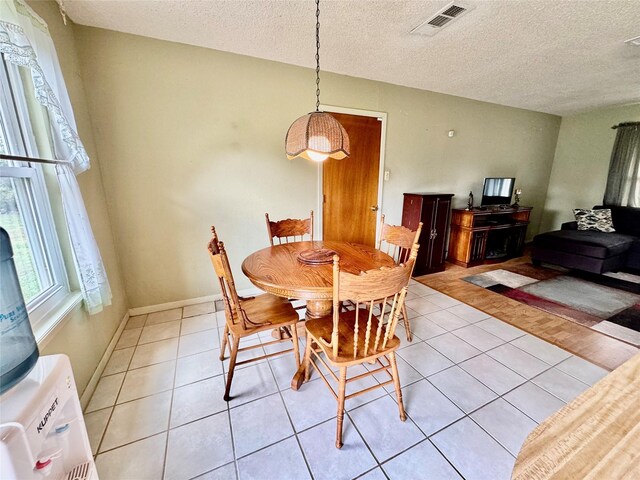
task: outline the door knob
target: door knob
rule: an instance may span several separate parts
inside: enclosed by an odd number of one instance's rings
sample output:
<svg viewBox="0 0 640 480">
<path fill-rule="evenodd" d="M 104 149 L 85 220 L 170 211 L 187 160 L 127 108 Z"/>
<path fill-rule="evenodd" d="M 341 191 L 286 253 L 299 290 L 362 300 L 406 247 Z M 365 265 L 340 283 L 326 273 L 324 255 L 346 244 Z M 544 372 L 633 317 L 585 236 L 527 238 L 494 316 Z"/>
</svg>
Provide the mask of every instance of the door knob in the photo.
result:
<svg viewBox="0 0 640 480">
<path fill-rule="evenodd" d="M 370 207 L 371 211 L 375 212 L 378 211 L 379 207 L 376 205 Z"/>
</svg>

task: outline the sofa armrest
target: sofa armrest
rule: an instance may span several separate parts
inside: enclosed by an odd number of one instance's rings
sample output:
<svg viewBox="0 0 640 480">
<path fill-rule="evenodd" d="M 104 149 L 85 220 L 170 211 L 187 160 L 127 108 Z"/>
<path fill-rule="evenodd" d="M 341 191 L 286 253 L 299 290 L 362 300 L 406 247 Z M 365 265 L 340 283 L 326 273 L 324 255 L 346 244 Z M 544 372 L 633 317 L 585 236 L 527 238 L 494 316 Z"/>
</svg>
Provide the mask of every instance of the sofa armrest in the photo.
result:
<svg viewBox="0 0 640 480">
<path fill-rule="evenodd" d="M 561 230 L 577 230 L 578 228 L 577 223 L 576 221 L 572 221 L 570 222 L 566 222 L 561 225 Z"/>
</svg>

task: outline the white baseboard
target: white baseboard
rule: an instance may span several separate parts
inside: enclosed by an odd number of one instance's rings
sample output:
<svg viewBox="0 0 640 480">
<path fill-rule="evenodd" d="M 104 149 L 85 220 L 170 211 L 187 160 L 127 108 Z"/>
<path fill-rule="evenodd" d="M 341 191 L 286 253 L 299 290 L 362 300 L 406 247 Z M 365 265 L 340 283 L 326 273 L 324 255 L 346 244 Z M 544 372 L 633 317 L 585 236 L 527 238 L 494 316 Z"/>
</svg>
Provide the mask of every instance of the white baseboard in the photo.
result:
<svg viewBox="0 0 640 480">
<path fill-rule="evenodd" d="M 94 392 L 98 382 L 123 331 L 129 318 L 133 316 L 145 314 L 207 302 L 222 300 L 221 294 L 213 295 L 166 303 L 142 307 L 132 308 L 126 313 L 114 335 L 80 399 L 83 410 L 88 404 Z M 238 295 L 243 296 L 251 296 L 259 294 L 264 292 L 255 287 L 238 291 Z"/>
<path fill-rule="evenodd" d="M 140 315 L 192 305 L 219 300 L 223 300 L 221 294 L 216 294 L 207 296 L 199 297 L 183 300 L 141 307 L 137 307 L 129 309 L 129 316 L 135 316 Z M 243 296 L 249 296 L 259 294 L 264 292 L 255 287 L 238 291 L 238 295 Z"/>
<path fill-rule="evenodd" d="M 157 312 L 201 303 L 210 302 L 222 299 L 222 295 L 218 294 L 216 295 L 212 295 L 177 301 L 141 307 L 130 308 L 129 312 L 130 316 L 134 316 Z"/>
<path fill-rule="evenodd" d="M 117 329 L 91 378 L 84 391 L 80 399 L 82 409 L 84 410 L 88 404 L 94 392 L 100 378 L 123 331 L 130 316 L 129 312 L 126 312 L 120 324 Z"/>
</svg>

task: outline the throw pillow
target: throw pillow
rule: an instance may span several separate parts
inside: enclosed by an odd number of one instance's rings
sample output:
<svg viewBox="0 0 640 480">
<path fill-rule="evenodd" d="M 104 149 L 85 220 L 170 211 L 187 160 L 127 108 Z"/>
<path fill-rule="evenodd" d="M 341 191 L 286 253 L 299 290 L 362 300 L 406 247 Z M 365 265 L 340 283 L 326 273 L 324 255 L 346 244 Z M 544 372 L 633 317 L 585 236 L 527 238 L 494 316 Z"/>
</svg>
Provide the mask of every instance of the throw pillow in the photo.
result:
<svg viewBox="0 0 640 480">
<path fill-rule="evenodd" d="M 595 210 L 583 209 L 574 209 L 573 212 L 578 225 L 578 230 L 591 230 L 605 232 L 615 232 L 612 221 L 611 210 L 609 209 L 599 209 Z"/>
</svg>

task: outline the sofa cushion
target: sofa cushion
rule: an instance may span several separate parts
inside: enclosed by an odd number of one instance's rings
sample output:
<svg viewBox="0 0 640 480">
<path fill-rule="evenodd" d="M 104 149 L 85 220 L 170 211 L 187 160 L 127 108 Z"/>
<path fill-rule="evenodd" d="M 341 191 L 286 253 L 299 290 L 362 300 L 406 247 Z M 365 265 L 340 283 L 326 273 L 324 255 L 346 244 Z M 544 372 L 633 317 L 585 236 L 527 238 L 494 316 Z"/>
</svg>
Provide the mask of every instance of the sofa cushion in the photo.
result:
<svg viewBox="0 0 640 480">
<path fill-rule="evenodd" d="M 626 266 L 636 270 L 640 270 L 640 239 L 637 239 L 631 246 L 627 253 L 627 257 Z"/>
<path fill-rule="evenodd" d="M 615 206 L 594 206 L 594 209 L 610 209 L 612 213 L 613 224 L 616 232 L 625 234 L 635 236 L 640 238 L 640 208 Z"/>
<path fill-rule="evenodd" d="M 607 233 L 594 231 L 566 230 L 560 230 L 540 234 L 534 237 L 534 245 L 535 247 L 562 251 L 597 258 L 606 258 L 625 253 L 637 239 L 631 236 L 617 233 Z"/>
<path fill-rule="evenodd" d="M 577 222 L 578 230 L 591 230 L 610 233 L 615 232 L 610 209 L 596 209 L 592 210 L 586 209 L 574 209 L 573 212 Z"/>
</svg>

